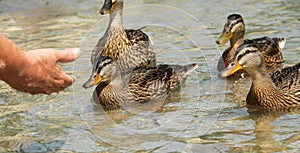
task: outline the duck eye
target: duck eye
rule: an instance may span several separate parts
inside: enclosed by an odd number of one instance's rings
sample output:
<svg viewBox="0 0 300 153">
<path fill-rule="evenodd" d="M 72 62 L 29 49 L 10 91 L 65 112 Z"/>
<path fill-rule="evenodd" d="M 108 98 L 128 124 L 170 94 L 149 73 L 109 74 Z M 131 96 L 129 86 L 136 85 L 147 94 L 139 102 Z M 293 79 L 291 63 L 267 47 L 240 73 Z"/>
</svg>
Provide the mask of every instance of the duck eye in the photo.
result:
<svg viewBox="0 0 300 153">
<path fill-rule="evenodd" d="M 229 64 L 231 65 L 229 66 L 234 66 L 236 64 L 233 62 Z"/>
<path fill-rule="evenodd" d="M 245 53 L 245 54 L 249 54 L 250 52 L 250 50 L 246 50 Z"/>
<path fill-rule="evenodd" d="M 100 69 L 97 69 L 97 72 L 99 75 L 102 68 L 98 68 Z M 96 74 L 95 73 L 95 75 L 96 75 Z"/>
<path fill-rule="evenodd" d="M 242 57 L 242 55 L 238 55 L 237 60 L 239 61 Z"/>
</svg>

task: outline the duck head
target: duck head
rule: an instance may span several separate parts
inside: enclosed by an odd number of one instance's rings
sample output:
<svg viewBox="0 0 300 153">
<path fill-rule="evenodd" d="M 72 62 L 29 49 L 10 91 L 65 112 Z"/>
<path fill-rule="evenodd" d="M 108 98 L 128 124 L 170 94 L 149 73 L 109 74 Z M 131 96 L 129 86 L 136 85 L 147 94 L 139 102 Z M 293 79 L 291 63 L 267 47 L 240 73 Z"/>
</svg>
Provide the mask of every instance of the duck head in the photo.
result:
<svg viewBox="0 0 300 153">
<path fill-rule="evenodd" d="M 251 76 L 255 75 L 257 71 L 260 71 L 264 66 L 265 68 L 264 60 L 263 56 L 256 45 L 252 44 L 243 44 L 237 48 L 236 53 L 234 57 L 234 61 L 229 64 L 222 72 L 221 70 L 221 77 L 227 77 L 233 74 L 239 70 L 243 69 Z"/>
<path fill-rule="evenodd" d="M 227 17 L 227 21 L 224 26 L 224 28 L 221 34 L 217 40 L 216 41 L 217 44 L 223 44 L 227 42 L 228 40 L 235 39 L 243 38 L 245 33 L 245 24 L 243 19 L 241 15 L 237 14 L 232 14 Z"/>
<path fill-rule="evenodd" d="M 92 73 L 89 79 L 83 84 L 83 88 L 89 88 L 95 85 L 97 85 L 102 82 L 107 82 L 111 81 L 111 77 L 113 65 L 113 60 L 109 57 L 105 56 L 101 56 L 94 62 L 93 66 Z"/>
<path fill-rule="evenodd" d="M 121 8 L 123 3 L 123 0 L 105 0 L 105 1 L 102 7 L 99 12 L 101 15 L 107 14 L 112 12 L 114 10 L 118 8 Z"/>
</svg>

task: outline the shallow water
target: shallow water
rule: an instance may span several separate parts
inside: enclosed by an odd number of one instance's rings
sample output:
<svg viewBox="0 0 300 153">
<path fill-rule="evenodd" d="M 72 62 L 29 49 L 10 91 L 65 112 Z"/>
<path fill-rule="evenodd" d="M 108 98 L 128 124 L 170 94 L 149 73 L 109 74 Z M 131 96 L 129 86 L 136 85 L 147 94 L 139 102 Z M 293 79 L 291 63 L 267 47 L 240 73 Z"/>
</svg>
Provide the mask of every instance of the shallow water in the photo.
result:
<svg viewBox="0 0 300 153">
<path fill-rule="evenodd" d="M 265 111 L 257 110 L 245 106 L 245 99 L 250 83 L 249 78 L 239 80 L 235 79 L 229 80 L 218 78 L 216 64 L 221 53 L 229 44 L 218 46 L 213 42 L 222 30 L 227 15 L 234 12 L 242 13 L 247 25 L 246 38 L 253 38 L 266 35 L 276 37 L 284 37 L 288 40 L 283 52 L 285 61 L 284 66 L 296 64 L 299 60 L 300 50 L 299 13 L 300 3 L 296 1 L 286 1 L 282 0 L 272 1 L 265 0 L 246 2 L 226 1 L 215 1 L 201 2 L 194 0 L 183 1 L 165 0 L 161 1 L 147 0 L 142 1 L 134 0 L 125 1 L 124 18 L 125 27 L 136 28 L 148 26 L 143 30 L 153 38 L 158 63 L 185 64 L 194 62 L 199 64 L 199 68 L 191 75 L 182 87 L 168 98 L 162 108 L 156 111 L 146 107 L 140 110 L 127 109 L 123 111 L 117 110 L 106 112 L 92 100 L 93 89 L 84 90 L 81 86 L 88 77 L 91 69 L 90 58 L 90 52 L 106 28 L 108 20 L 108 16 L 100 16 L 97 12 L 101 4 L 95 0 L 72 0 L 62 1 L 54 0 L 50 1 L 42 0 L 21 1 L 1 0 L 0 5 L 0 31 L 25 50 L 41 48 L 63 48 L 80 47 L 82 51 L 81 57 L 76 62 L 62 65 L 63 69 L 78 78 L 73 85 L 62 92 L 48 96 L 42 95 L 33 96 L 13 90 L 1 81 L 0 100 L 0 152 L 98 152 L 102 151 L 117 152 L 300 152 L 300 119 L 299 110 L 291 110 Z"/>
</svg>

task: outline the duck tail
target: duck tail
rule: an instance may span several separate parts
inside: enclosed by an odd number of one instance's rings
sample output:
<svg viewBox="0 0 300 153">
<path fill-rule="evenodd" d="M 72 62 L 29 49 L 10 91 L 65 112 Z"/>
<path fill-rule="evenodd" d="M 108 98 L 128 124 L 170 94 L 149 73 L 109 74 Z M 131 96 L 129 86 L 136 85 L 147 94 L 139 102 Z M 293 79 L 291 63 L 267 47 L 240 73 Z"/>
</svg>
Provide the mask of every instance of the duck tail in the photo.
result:
<svg viewBox="0 0 300 153">
<path fill-rule="evenodd" d="M 186 65 L 185 66 L 186 70 L 185 75 L 188 75 L 196 69 L 198 68 L 198 64 L 194 63 Z"/>
<path fill-rule="evenodd" d="M 142 26 L 144 27 L 141 27 L 135 30 L 142 30 L 148 27 L 146 26 Z"/>
<path fill-rule="evenodd" d="M 286 39 L 284 38 L 272 38 L 278 45 L 280 48 L 281 49 L 283 49 L 286 43 Z"/>
<path fill-rule="evenodd" d="M 168 70 L 169 70 L 167 74 L 168 82 L 169 86 L 171 90 L 177 88 L 182 82 L 183 84 L 191 72 L 193 72 L 198 66 L 198 64 L 192 63 L 194 64 L 182 65 L 168 65 Z"/>
<path fill-rule="evenodd" d="M 185 81 L 189 74 L 195 70 L 198 66 L 198 64 L 194 63 L 186 65 L 181 66 L 179 65 L 171 65 L 171 66 L 173 69 L 173 73 L 180 78 L 177 78 L 182 81 Z"/>
</svg>

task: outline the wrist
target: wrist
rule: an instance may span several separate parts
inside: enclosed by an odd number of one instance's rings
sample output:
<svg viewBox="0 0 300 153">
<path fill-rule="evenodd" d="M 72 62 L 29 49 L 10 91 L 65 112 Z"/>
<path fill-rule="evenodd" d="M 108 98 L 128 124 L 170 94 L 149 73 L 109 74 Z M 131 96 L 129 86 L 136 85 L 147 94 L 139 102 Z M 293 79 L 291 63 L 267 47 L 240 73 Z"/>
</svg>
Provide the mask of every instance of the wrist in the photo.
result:
<svg viewBox="0 0 300 153">
<path fill-rule="evenodd" d="M 0 59 L 0 79 L 5 81 L 6 82 L 11 85 L 16 85 L 21 82 L 18 81 L 18 79 L 19 73 L 26 64 L 28 61 L 28 60 L 25 55 L 25 52 L 24 52 L 16 45 L 4 36 L 2 35 L 0 35 L 0 52 L 1 50 Z"/>
<path fill-rule="evenodd" d="M 21 51 L 19 56 L 15 59 L 9 62 L 7 62 L 2 74 L 1 79 L 3 80 L 9 84 L 13 87 L 16 88 L 19 86 L 21 86 L 22 83 L 24 83 L 24 77 L 22 73 L 23 69 L 27 66 L 28 61 L 23 51 Z"/>
</svg>

